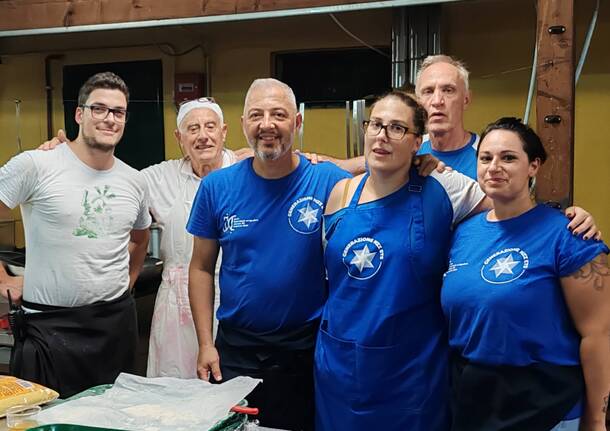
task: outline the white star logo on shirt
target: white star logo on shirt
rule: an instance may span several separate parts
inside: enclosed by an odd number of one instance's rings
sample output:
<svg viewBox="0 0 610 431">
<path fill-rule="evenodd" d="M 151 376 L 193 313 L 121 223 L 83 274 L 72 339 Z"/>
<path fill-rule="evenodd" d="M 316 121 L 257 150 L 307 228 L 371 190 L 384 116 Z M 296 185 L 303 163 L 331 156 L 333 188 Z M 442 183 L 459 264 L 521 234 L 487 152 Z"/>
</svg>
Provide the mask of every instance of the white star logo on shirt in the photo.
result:
<svg viewBox="0 0 610 431">
<path fill-rule="evenodd" d="M 498 258 L 495 265 L 490 269 L 495 272 L 496 279 L 502 274 L 509 274 L 514 275 L 512 269 L 520 262 L 514 261 L 512 254 L 508 254 L 510 255 L 505 258 Z"/>
<path fill-rule="evenodd" d="M 362 249 L 358 250 L 352 250 L 355 256 L 350 262 L 350 264 L 355 264 L 361 274 L 364 268 L 374 268 L 372 261 L 375 256 L 378 252 L 371 252 L 366 244 Z"/>
<path fill-rule="evenodd" d="M 301 214 L 297 222 L 303 222 L 307 227 L 309 229 L 311 225 L 318 222 L 317 216 L 319 209 L 313 209 L 308 203 L 306 208 L 301 208 L 297 210 Z"/>
</svg>

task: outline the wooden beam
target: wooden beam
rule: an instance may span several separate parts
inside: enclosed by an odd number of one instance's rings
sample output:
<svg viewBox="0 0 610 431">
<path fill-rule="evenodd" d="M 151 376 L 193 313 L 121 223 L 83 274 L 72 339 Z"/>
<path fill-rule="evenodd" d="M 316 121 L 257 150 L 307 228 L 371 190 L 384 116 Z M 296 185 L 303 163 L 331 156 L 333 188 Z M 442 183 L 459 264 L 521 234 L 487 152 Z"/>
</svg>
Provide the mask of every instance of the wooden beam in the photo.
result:
<svg viewBox="0 0 610 431">
<path fill-rule="evenodd" d="M 538 175 L 537 182 L 537 198 L 542 201 L 555 201 L 565 207 L 571 205 L 573 200 L 573 180 L 574 162 L 573 158 L 574 120 L 574 0 L 538 0 L 538 42 L 537 73 L 537 130 L 548 154 L 548 159 Z"/>
<path fill-rule="evenodd" d="M 0 31 L 27 29 L 61 27 L 153 20 L 169 19 L 256 12 L 263 12 L 279 10 L 342 5 L 373 2 L 375 0 L 182 0 L 176 1 L 160 0 L 0 0 Z"/>
</svg>

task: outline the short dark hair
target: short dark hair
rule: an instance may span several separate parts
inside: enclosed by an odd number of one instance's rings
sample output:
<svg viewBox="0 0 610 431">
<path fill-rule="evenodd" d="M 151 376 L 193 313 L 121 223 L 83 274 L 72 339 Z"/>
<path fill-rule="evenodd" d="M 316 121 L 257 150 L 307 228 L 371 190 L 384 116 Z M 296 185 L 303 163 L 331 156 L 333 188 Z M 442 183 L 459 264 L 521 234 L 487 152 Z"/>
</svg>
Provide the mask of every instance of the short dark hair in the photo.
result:
<svg viewBox="0 0 610 431">
<path fill-rule="evenodd" d="M 79 91 L 78 98 L 78 106 L 85 105 L 91 93 L 92 92 L 97 89 L 101 89 L 120 90 L 125 96 L 128 103 L 129 101 L 129 90 L 122 78 L 112 72 L 102 72 L 94 75 L 87 79 L 87 80 L 82 86 Z"/>
<path fill-rule="evenodd" d="M 520 138 L 524 152 L 527 154 L 529 163 L 539 158 L 541 165 L 547 160 L 547 154 L 539 137 L 533 129 L 521 121 L 521 119 L 514 117 L 503 117 L 486 126 L 480 137 L 480 143 L 482 143 L 486 136 L 491 132 L 495 130 L 505 130 L 513 132 Z M 478 156 L 481 145 L 479 144 L 477 151 L 477 156 Z"/>
<path fill-rule="evenodd" d="M 427 112 L 423 106 L 416 100 L 414 96 L 403 91 L 397 90 L 391 90 L 376 99 L 374 103 L 371 106 L 371 112 L 379 101 L 391 97 L 396 98 L 403 102 L 407 106 L 411 108 L 413 112 L 413 118 L 414 126 L 416 130 L 414 131 L 418 136 L 422 136 L 425 132 L 427 120 Z"/>
</svg>

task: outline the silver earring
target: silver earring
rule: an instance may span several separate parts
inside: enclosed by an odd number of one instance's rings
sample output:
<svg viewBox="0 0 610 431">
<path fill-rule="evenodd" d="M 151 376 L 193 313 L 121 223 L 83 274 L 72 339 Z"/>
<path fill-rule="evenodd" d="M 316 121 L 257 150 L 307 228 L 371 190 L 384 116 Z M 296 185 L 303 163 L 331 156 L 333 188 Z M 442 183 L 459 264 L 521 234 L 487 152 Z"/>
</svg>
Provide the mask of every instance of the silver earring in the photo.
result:
<svg viewBox="0 0 610 431">
<path fill-rule="evenodd" d="M 536 177 L 534 176 L 532 177 L 530 177 L 529 184 L 529 189 L 530 195 L 534 196 L 535 192 L 536 184 Z"/>
</svg>

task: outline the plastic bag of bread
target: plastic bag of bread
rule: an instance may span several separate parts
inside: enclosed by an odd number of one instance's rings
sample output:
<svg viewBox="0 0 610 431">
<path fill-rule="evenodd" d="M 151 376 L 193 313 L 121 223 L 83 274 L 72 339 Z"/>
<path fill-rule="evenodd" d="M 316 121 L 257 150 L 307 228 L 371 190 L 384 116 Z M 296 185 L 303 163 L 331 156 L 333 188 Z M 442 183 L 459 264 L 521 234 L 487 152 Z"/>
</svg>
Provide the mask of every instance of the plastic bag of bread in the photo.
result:
<svg viewBox="0 0 610 431">
<path fill-rule="evenodd" d="M 8 408 L 17 405 L 39 405 L 54 400 L 60 395 L 55 391 L 38 384 L 24 380 L 11 376 L 0 376 L 0 417 L 5 416 Z"/>
</svg>

